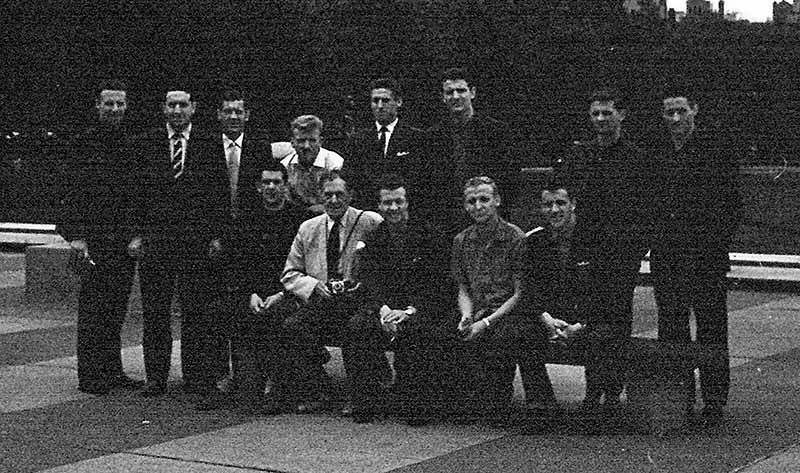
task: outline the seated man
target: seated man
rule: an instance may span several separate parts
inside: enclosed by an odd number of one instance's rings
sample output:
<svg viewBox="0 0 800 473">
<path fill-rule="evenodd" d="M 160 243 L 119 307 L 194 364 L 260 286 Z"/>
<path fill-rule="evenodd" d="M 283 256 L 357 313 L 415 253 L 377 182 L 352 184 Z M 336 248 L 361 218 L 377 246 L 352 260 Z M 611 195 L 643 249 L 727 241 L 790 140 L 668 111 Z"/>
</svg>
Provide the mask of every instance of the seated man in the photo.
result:
<svg viewBox="0 0 800 473">
<path fill-rule="evenodd" d="M 384 332 L 377 331 L 377 347 L 393 349 L 396 378 L 393 391 L 397 413 L 412 425 L 428 422 L 439 404 L 452 401 L 441 394 L 448 384 L 442 380 L 449 371 L 446 367 L 447 340 L 446 331 L 448 310 L 454 298 L 452 283 L 448 273 L 449 241 L 430 224 L 409 216 L 409 201 L 405 182 L 400 176 L 389 174 L 378 180 L 379 208 L 384 220 L 369 237 L 359 256 L 361 278 L 369 292 L 366 308 L 380 324 Z"/>
<path fill-rule="evenodd" d="M 502 421 L 507 415 L 507 410 L 513 394 L 513 380 L 516 366 L 509 346 L 514 337 L 514 322 L 510 318 L 520 299 L 522 278 L 522 246 L 524 234 L 518 227 L 501 219 L 498 214 L 501 199 L 494 181 L 487 176 L 469 178 L 464 188 L 464 208 L 475 223 L 454 237 L 452 253 L 452 273 L 458 288 L 458 306 L 461 316 L 458 330 L 465 343 L 462 355 L 464 362 L 461 378 L 469 416 L 488 417 L 492 420 Z"/>
<path fill-rule="evenodd" d="M 308 371 L 304 391 L 313 396 L 321 396 L 319 355 L 318 346 L 341 346 L 345 369 L 351 379 L 353 388 L 352 396 L 354 421 L 369 422 L 374 414 L 373 400 L 378 387 L 378 380 L 374 374 L 384 369 L 386 360 L 381 364 L 378 356 L 363 347 L 361 332 L 369 330 L 367 318 L 359 310 L 362 304 L 360 285 L 354 278 L 354 265 L 357 245 L 383 220 L 379 214 L 350 207 L 351 194 L 345 181 L 336 173 L 328 173 L 321 176 L 325 213 L 302 223 L 292 244 L 281 280 L 287 295 L 293 295 L 299 308 L 284 321 L 284 326 L 290 335 L 287 341 L 292 344 L 293 358 L 307 367 Z"/>
<path fill-rule="evenodd" d="M 527 255 L 525 261 L 525 275 L 523 287 L 523 308 L 535 317 L 528 321 L 529 329 L 522 331 L 530 335 L 523 338 L 519 361 L 526 397 L 530 407 L 543 413 L 554 410 L 556 402 L 551 383 L 541 356 L 542 344 L 548 341 L 561 341 L 574 338 L 585 325 L 585 295 L 580 290 L 586 286 L 580 280 L 585 276 L 581 266 L 571 257 L 570 244 L 576 220 L 574 211 L 575 203 L 565 188 L 550 183 L 542 192 L 540 205 L 545 227 L 537 227 L 528 233 L 525 242 Z"/>
<path fill-rule="evenodd" d="M 321 147 L 323 122 L 317 117 L 313 115 L 304 115 L 296 118 L 291 122 L 291 130 L 292 134 L 291 143 L 292 151 L 284 156 L 279 143 L 272 143 L 273 155 L 277 157 L 287 170 L 288 174 L 290 194 L 291 199 L 307 208 L 316 214 L 321 214 L 324 210 L 324 198 L 320 189 L 322 178 L 329 171 L 336 171 L 341 170 L 344 160 L 339 154 Z"/>
<path fill-rule="evenodd" d="M 276 413 L 292 408 L 294 394 L 288 369 L 283 362 L 286 357 L 281 345 L 280 317 L 286 308 L 280 280 L 287 254 L 299 226 L 310 214 L 302 207 L 288 200 L 287 175 L 285 168 L 278 161 L 268 160 L 261 165 L 262 170 L 255 187 L 242 197 L 243 218 L 237 219 L 237 228 L 232 232 L 237 254 L 234 268 L 236 277 L 241 283 L 236 311 L 239 316 L 235 323 L 234 354 L 238 363 L 235 375 L 240 404 L 244 410 L 257 413 Z M 272 382 L 270 401 L 265 403 L 263 397 L 268 377 Z"/>
</svg>

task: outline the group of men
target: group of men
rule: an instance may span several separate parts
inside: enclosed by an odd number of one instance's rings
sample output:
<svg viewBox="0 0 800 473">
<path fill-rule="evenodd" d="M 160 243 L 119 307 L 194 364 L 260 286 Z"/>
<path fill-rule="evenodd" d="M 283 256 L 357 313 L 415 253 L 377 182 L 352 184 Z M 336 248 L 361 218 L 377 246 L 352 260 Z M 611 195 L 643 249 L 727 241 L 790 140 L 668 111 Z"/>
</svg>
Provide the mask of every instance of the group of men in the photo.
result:
<svg viewBox="0 0 800 473">
<path fill-rule="evenodd" d="M 308 114 L 292 120 L 290 143 L 274 142 L 246 127 L 250 114 L 246 98 L 232 90 L 221 95 L 216 112 L 221 130 L 193 129 L 192 119 L 197 105 L 187 90 L 168 90 L 163 107 L 165 126 L 136 136 L 125 129 L 127 90 L 119 81 L 103 84 L 97 95 L 98 125 L 76 137 L 70 148 L 74 161 L 61 231 L 72 247 L 82 279 L 78 312 L 78 378 L 80 391 L 101 395 L 115 388 L 137 388 L 148 398 L 166 393 L 172 346 L 171 315 L 173 297 L 180 305 L 183 390 L 198 396 L 198 409 L 228 408 L 235 398 L 242 409 L 264 413 L 314 411 L 326 399 L 326 346 L 341 346 L 350 389 L 349 413 L 358 422 L 369 422 L 388 406 L 412 423 L 427 421 L 439 413 L 466 418 L 502 418 L 507 412 L 515 366 L 520 366 L 527 398 L 533 409 L 555 409 L 555 399 L 539 350 L 541 341 L 587 337 L 603 341 L 586 370 L 586 410 L 617 404 L 625 382 L 614 348 L 631 334 L 633 292 L 641 258 L 649 248 L 659 312 L 659 337 L 672 342 L 690 343 L 689 310 L 695 311 L 699 342 L 712 348 L 712 362 L 700 367 L 705 414 L 720 417 L 728 392 L 726 287 L 727 251 L 736 223 L 735 165 L 706 144 L 693 123 L 699 107 L 685 90 L 664 95 L 663 116 L 673 142 L 657 157 L 641 152 L 621 135 L 626 111 L 621 96 L 605 89 L 591 96 L 588 113 L 596 135 L 557 163 L 552 181 L 540 196 L 546 226 L 527 234 L 505 219 L 517 200 L 521 160 L 507 125 L 475 111 L 476 86 L 464 69 L 450 69 L 441 77 L 442 95 L 449 117 L 426 132 L 408 125 L 399 113 L 404 99 L 394 79 L 378 79 L 368 86 L 374 125 L 355 134 L 341 154 L 322 148 L 322 121 Z M 125 376 L 120 357 L 120 334 L 137 259 L 141 283 L 146 383 Z M 394 385 L 388 398 L 384 387 L 393 375 L 383 352 L 394 350 Z M 222 390 L 221 380 L 233 377 L 233 388 Z M 695 402 L 693 388 L 686 406 Z"/>
</svg>

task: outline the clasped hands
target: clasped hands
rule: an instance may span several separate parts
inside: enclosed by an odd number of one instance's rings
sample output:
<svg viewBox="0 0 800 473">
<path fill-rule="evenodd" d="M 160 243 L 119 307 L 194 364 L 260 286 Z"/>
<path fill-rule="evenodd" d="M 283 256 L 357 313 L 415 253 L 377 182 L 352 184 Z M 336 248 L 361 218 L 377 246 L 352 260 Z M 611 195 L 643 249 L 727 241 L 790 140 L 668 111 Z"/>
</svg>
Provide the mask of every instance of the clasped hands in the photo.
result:
<svg viewBox="0 0 800 473">
<path fill-rule="evenodd" d="M 256 293 L 251 294 L 249 304 L 250 311 L 256 315 L 262 315 L 266 313 L 268 309 L 283 299 L 283 292 L 278 292 L 269 296 L 265 299 L 263 299 Z"/>
<path fill-rule="evenodd" d="M 484 316 L 486 310 L 484 309 L 475 314 L 463 314 L 458 326 L 458 331 L 461 336 L 463 341 L 470 341 L 479 337 L 488 329 L 489 325 L 485 319 L 490 316 Z"/>
<path fill-rule="evenodd" d="M 405 309 L 391 309 L 385 305 L 380 309 L 380 321 L 383 331 L 390 335 L 393 341 L 400 329 L 400 325 L 407 320 L 417 312 L 416 308 L 409 306 Z"/>
<path fill-rule="evenodd" d="M 583 325 L 579 323 L 571 324 L 561 319 L 553 317 L 547 312 L 542 312 L 542 320 L 548 332 L 549 339 L 555 341 L 573 338 L 577 333 L 583 329 Z"/>
</svg>

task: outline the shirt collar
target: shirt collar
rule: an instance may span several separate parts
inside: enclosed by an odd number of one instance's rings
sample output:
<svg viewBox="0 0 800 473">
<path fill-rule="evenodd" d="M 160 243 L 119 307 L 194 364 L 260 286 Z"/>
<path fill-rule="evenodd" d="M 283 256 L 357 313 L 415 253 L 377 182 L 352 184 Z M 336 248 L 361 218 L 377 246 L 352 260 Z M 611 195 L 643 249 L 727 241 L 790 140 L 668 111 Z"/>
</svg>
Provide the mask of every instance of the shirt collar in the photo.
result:
<svg viewBox="0 0 800 473">
<path fill-rule="evenodd" d="M 396 118 L 394 121 L 386 125 L 387 130 L 389 134 L 392 134 L 400 118 Z M 382 126 L 384 126 L 377 122 L 375 122 L 376 130 L 379 134 Z"/>
<path fill-rule="evenodd" d="M 326 153 L 329 153 L 329 151 L 323 148 L 321 148 L 311 167 L 321 168 L 325 168 L 326 160 Z M 289 165 L 295 165 L 299 167 L 301 166 L 299 163 L 299 157 L 296 151 L 293 151 L 292 155 L 289 161 Z"/>
<path fill-rule="evenodd" d="M 231 143 L 236 143 L 239 148 L 241 149 L 243 144 L 243 139 L 244 133 L 240 133 L 239 137 L 235 140 L 230 140 L 227 135 L 223 133 L 222 135 L 224 148 L 227 150 Z"/>
<path fill-rule="evenodd" d="M 346 227 L 348 224 L 349 216 L 351 212 L 352 207 L 348 207 L 343 215 L 340 220 L 340 224 L 342 228 Z M 329 231 L 333 226 L 335 221 L 325 212 L 326 218 L 326 223 Z"/>
<path fill-rule="evenodd" d="M 514 238 L 513 232 L 509 231 L 507 222 L 501 218 L 498 218 L 497 225 L 492 230 L 491 237 L 491 241 L 503 241 L 510 240 Z M 476 224 L 473 224 L 465 236 L 467 240 L 477 241 L 482 239 Z"/>
<path fill-rule="evenodd" d="M 191 123 L 188 124 L 188 125 L 181 133 L 182 138 L 187 140 L 189 139 L 192 127 Z M 175 132 L 169 123 L 166 124 L 166 125 L 168 136 L 171 139 L 176 132 Z"/>
</svg>

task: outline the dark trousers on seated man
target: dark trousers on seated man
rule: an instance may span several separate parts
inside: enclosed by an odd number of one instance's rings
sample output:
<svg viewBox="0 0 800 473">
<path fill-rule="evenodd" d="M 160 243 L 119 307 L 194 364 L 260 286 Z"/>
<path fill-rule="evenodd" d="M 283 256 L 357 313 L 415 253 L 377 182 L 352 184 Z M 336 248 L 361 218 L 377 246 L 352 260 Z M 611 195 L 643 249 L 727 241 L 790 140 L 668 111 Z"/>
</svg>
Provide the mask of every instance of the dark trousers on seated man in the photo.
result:
<svg viewBox="0 0 800 473">
<path fill-rule="evenodd" d="M 313 395 L 323 396 L 325 387 L 320 385 L 321 380 L 326 379 L 318 373 L 321 369 L 319 346 L 341 346 L 345 370 L 349 379 L 354 414 L 373 415 L 378 408 L 377 403 L 380 397 L 380 382 L 386 376 L 388 363 L 382 349 L 374 315 L 367 311 L 359 310 L 362 304 L 361 297 L 355 291 L 337 294 L 326 300 L 314 295 L 307 303 L 301 305 L 283 321 L 286 337 L 286 346 L 296 358 L 302 360 L 308 370 L 305 375 L 296 380 L 298 389 Z"/>
</svg>

